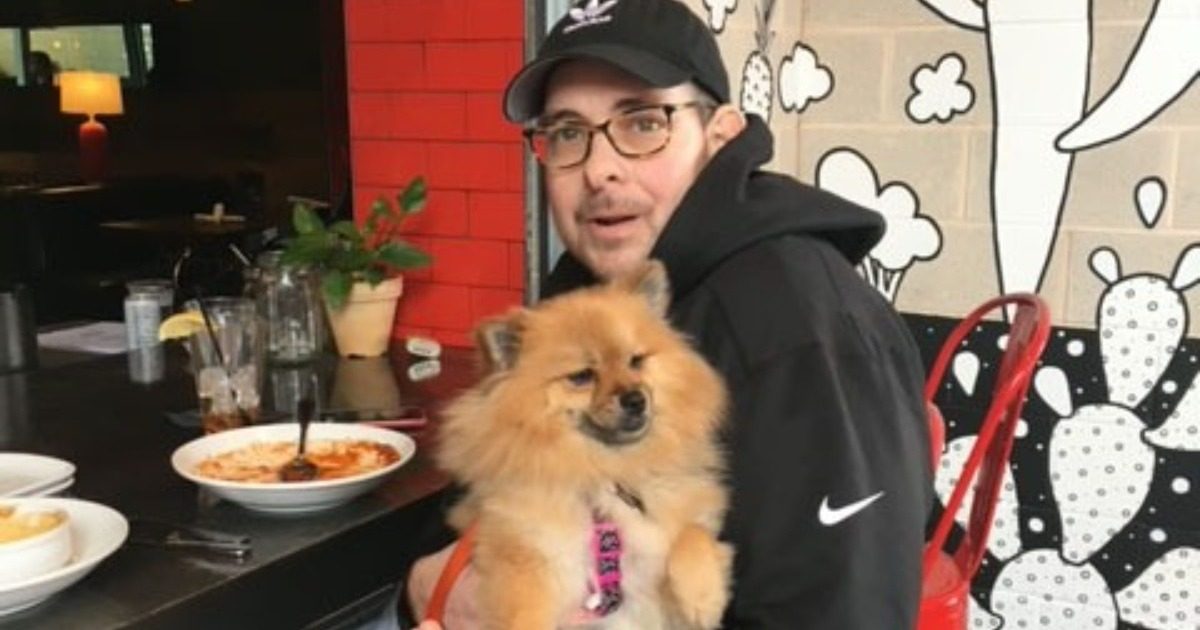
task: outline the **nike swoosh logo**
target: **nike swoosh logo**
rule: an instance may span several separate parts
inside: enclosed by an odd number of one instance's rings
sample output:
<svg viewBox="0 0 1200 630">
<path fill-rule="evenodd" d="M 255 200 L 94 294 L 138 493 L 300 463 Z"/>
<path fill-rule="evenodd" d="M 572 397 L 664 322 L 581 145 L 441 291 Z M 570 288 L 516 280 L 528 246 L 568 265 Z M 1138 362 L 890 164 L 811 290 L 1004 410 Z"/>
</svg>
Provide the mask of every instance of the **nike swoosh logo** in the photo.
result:
<svg viewBox="0 0 1200 630">
<path fill-rule="evenodd" d="M 829 507 L 829 495 L 824 496 L 818 512 L 818 518 L 821 524 L 828 527 L 833 526 L 847 519 L 861 511 L 883 496 L 885 492 L 881 491 L 875 494 L 850 504 L 841 507 L 833 508 Z"/>
</svg>

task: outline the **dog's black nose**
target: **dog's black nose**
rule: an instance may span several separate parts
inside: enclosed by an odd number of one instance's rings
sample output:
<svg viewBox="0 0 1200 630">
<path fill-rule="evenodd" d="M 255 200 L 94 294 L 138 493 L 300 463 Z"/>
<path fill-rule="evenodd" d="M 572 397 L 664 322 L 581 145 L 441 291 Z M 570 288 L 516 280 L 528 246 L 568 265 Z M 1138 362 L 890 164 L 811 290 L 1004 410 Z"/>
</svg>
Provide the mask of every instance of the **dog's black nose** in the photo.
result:
<svg viewBox="0 0 1200 630">
<path fill-rule="evenodd" d="M 619 396 L 619 403 L 623 411 L 629 414 L 642 414 L 646 408 L 646 399 L 644 394 L 639 390 L 636 389 L 623 392 Z"/>
</svg>

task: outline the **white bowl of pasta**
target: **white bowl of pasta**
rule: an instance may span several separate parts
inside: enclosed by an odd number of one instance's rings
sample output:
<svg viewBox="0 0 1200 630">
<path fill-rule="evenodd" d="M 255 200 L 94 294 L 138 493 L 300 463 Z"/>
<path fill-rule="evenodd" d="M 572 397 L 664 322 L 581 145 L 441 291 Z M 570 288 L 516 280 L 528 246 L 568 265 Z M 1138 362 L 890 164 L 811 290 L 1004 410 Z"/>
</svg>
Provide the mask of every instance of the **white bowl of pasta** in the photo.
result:
<svg viewBox="0 0 1200 630">
<path fill-rule="evenodd" d="M 407 435 L 386 429 L 363 425 L 336 423 L 313 423 L 309 428 L 306 457 L 317 466 L 318 478 L 308 481 L 282 481 L 278 470 L 296 455 L 300 428 L 294 422 L 238 428 L 204 436 L 181 446 L 172 455 L 172 464 L 177 473 L 220 497 L 255 511 L 274 513 L 306 513 L 335 507 L 373 489 L 414 456 L 415 444 Z"/>
</svg>

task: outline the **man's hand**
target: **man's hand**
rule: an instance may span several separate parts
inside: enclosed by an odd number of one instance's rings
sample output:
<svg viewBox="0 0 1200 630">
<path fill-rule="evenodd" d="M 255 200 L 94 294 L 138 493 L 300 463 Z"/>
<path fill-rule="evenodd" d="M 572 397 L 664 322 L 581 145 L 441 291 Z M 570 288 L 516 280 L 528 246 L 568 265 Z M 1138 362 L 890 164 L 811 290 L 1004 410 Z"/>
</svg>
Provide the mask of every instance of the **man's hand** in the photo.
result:
<svg viewBox="0 0 1200 630">
<path fill-rule="evenodd" d="M 454 543 L 434 554 L 420 559 L 414 564 L 407 583 L 409 600 L 417 620 L 422 620 L 427 609 L 435 586 L 454 548 Z M 469 563 L 452 588 L 447 599 L 444 620 L 445 626 L 454 630 L 469 630 L 478 626 L 478 616 L 475 607 L 475 598 L 478 578 Z M 442 630 L 442 626 L 434 622 L 423 622 L 417 630 Z"/>
</svg>

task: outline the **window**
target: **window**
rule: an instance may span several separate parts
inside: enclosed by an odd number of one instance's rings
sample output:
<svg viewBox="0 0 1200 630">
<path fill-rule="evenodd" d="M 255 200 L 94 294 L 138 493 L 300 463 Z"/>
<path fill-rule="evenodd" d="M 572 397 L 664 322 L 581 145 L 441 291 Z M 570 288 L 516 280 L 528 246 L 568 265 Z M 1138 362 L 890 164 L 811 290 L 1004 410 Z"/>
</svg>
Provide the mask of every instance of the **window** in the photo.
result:
<svg viewBox="0 0 1200 630">
<path fill-rule="evenodd" d="M 22 76 L 20 30 L 15 28 L 0 28 L 0 84 L 13 84 L 18 82 Z"/>
<path fill-rule="evenodd" d="M 115 74 L 127 79 L 130 75 L 130 61 L 127 53 L 123 27 L 119 25 L 95 25 L 46 28 L 34 28 L 29 30 L 30 48 L 31 53 L 43 52 L 49 57 L 56 72 L 82 70 Z"/>
<path fill-rule="evenodd" d="M 131 86 L 144 86 L 146 74 L 153 65 L 151 24 L 94 24 L 50 27 L 0 28 L 0 84 L 28 86 L 53 86 L 55 73 L 66 71 L 90 71 L 120 75 L 124 84 Z"/>
</svg>

